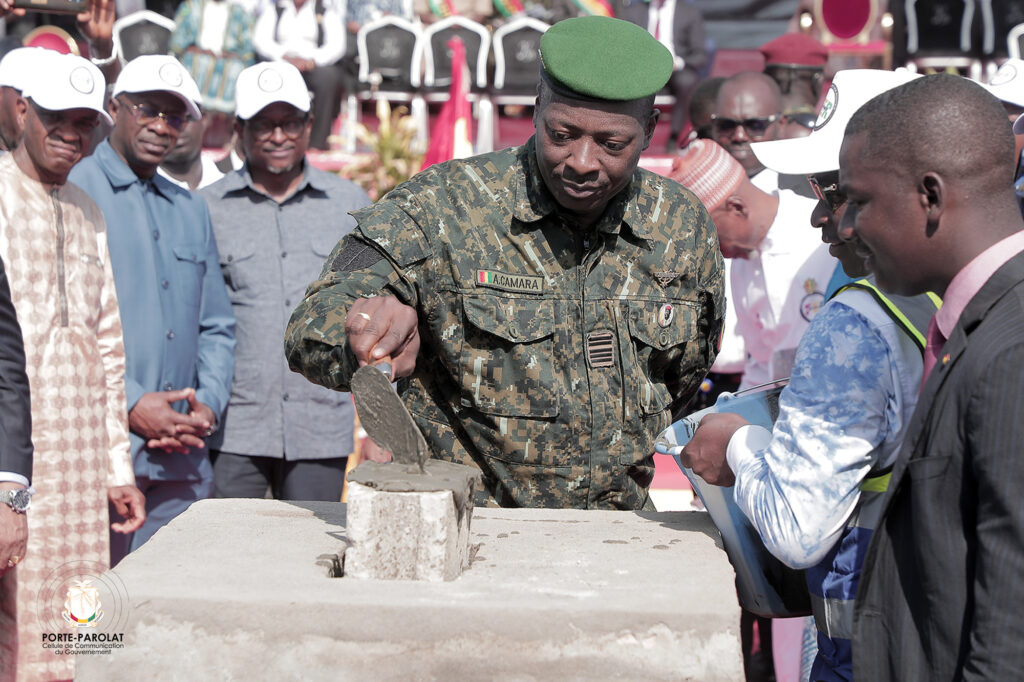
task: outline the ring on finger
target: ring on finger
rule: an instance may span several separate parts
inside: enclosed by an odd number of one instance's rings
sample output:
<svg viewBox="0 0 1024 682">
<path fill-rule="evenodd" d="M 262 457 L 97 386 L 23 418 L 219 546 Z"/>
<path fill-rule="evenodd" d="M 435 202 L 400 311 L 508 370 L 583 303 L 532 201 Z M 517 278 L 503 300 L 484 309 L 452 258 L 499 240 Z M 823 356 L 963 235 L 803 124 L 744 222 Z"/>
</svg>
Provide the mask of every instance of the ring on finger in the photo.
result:
<svg viewBox="0 0 1024 682">
<path fill-rule="evenodd" d="M 370 315 L 364 312 L 356 312 L 357 316 L 361 317 L 367 321 L 369 321 L 372 319 Z"/>
</svg>

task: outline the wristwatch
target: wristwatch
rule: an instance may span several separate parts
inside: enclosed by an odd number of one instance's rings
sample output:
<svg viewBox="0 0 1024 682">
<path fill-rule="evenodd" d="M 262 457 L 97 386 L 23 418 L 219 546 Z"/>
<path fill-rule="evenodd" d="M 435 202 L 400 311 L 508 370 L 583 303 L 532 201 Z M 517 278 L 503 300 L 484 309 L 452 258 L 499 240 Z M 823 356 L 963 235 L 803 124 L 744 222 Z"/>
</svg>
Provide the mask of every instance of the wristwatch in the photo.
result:
<svg viewBox="0 0 1024 682">
<path fill-rule="evenodd" d="M 5 490 L 0 490 L 0 502 L 8 505 L 17 513 L 25 513 L 30 505 L 31 498 L 34 492 L 32 488 L 27 489 Z"/>
</svg>

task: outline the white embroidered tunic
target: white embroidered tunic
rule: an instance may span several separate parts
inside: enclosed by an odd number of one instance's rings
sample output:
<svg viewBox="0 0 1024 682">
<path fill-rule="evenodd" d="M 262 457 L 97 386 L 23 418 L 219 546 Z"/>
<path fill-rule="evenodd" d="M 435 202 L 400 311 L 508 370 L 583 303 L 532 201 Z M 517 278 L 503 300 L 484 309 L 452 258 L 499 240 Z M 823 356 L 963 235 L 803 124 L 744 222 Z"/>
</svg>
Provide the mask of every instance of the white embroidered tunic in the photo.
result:
<svg viewBox="0 0 1024 682">
<path fill-rule="evenodd" d="M 36 491 L 28 514 L 29 534 L 27 555 L 17 568 L 18 680 L 63 679 L 73 677 L 74 656 L 59 656 L 41 646 L 41 633 L 62 625 L 59 608 L 63 593 L 47 601 L 41 591 L 62 568 L 73 562 L 87 562 L 88 572 L 104 570 L 109 564 L 108 486 L 134 484 L 124 383 L 125 359 L 121 325 L 103 215 L 83 191 L 71 183 L 55 188 L 34 181 L 21 172 L 10 153 L 0 158 L 0 255 L 6 265 L 13 301 L 23 333 L 31 395 L 32 436 L 35 448 L 32 484 Z M 10 652 L 10 622 L 0 622 L 0 660 Z"/>
</svg>

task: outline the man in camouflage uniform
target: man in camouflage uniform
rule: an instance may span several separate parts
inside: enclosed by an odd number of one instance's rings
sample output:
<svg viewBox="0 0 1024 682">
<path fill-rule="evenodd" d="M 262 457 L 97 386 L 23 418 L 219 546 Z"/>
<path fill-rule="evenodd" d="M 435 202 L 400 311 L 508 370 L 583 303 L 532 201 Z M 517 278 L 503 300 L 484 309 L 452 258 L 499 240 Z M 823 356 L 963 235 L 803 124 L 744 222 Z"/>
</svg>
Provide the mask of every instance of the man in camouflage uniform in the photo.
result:
<svg viewBox="0 0 1024 682">
<path fill-rule="evenodd" d="M 540 47 L 545 70 L 534 118 L 537 134 L 524 146 L 430 167 L 374 205 L 354 212 L 358 228 L 340 242 L 291 318 L 285 344 L 290 366 L 319 384 L 345 391 L 356 367 L 390 355 L 402 397 L 435 457 L 480 467 L 487 491 L 478 502 L 513 506 L 632 509 L 650 508 L 647 489 L 653 476 L 653 441 L 692 397 L 713 361 L 724 306 L 721 257 L 713 224 L 695 196 L 673 181 L 636 168 L 642 150 L 648 146 L 657 120 L 652 98 L 672 73 L 672 56 L 643 29 L 620 20 L 586 16 L 558 23 L 545 34 Z"/>
</svg>

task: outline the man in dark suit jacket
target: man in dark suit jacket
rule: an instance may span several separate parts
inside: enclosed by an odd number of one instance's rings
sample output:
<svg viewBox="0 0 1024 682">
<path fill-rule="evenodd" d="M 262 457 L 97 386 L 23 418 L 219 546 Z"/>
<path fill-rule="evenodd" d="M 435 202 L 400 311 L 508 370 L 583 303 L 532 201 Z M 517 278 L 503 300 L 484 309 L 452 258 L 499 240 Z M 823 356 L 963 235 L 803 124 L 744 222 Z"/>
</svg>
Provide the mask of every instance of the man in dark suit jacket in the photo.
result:
<svg viewBox="0 0 1024 682">
<path fill-rule="evenodd" d="M 31 478 L 33 449 L 31 439 L 31 426 L 29 388 L 21 329 L 17 320 L 3 263 L 0 260 L 0 491 L 4 492 L 26 488 Z M 17 571 L 10 570 L 26 555 L 28 530 L 26 514 L 18 512 L 6 504 L 0 504 L 0 679 L 14 679 L 17 656 Z"/>
<path fill-rule="evenodd" d="M 615 12 L 617 18 L 626 20 L 645 28 L 669 49 L 674 58 L 674 71 L 667 85 L 675 100 L 671 120 L 671 134 L 666 146 L 666 151 L 671 152 L 678 148 L 679 138 L 688 120 L 688 99 L 699 79 L 699 70 L 703 68 L 707 60 L 705 26 L 699 9 L 687 0 L 620 0 Z"/>
<path fill-rule="evenodd" d="M 1024 662 L 1024 456 L 1024 232 L 1013 188 L 1014 140 L 1001 104 L 977 84 L 955 76 L 939 75 L 918 79 L 869 101 L 849 122 L 842 150 L 840 186 L 850 201 L 839 233 L 854 241 L 875 270 L 879 286 L 898 295 L 932 291 L 943 296 L 944 304 L 929 328 L 924 387 L 890 480 L 882 515 L 865 558 L 854 617 L 854 675 L 863 680 L 1017 679 Z"/>
<path fill-rule="evenodd" d="M 32 475 L 32 453 L 29 389 L 25 366 L 25 357 L 21 331 L 16 316 L 3 263 L 0 260 L 0 490 L 14 490 L 27 487 Z M 25 556 L 27 537 L 26 514 L 16 512 L 7 504 L 0 504 L 0 576 Z"/>
</svg>

